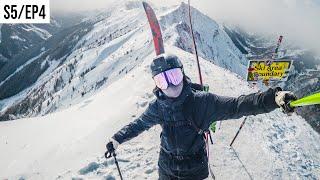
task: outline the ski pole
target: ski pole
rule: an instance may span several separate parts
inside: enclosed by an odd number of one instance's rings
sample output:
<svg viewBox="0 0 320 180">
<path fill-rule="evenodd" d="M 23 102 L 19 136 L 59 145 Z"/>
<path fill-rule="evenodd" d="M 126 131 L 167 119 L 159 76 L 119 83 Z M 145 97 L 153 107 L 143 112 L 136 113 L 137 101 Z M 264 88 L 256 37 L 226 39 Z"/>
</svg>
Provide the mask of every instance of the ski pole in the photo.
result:
<svg viewBox="0 0 320 180">
<path fill-rule="evenodd" d="M 199 77 L 200 85 L 203 86 L 203 83 L 201 71 L 199 60 L 197 48 L 194 35 L 192 23 L 191 12 L 190 0 L 188 0 L 188 7 L 189 7 L 188 11 L 189 17 L 190 29 L 192 37 L 194 51 L 195 53 L 197 64 Z"/>
<path fill-rule="evenodd" d="M 278 54 L 278 51 L 280 47 L 283 37 L 284 36 L 280 35 L 276 46 L 275 51 L 273 55 L 272 59 L 276 59 Z"/>
<path fill-rule="evenodd" d="M 123 180 L 123 179 L 120 169 L 119 165 L 117 160 L 115 151 L 111 152 L 106 152 L 105 155 L 106 159 L 109 159 L 112 155 L 114 157 L 115 163 L 117 167 L 118 172 L 121 180 Z"/>
<path fill-rule="evenodd" d="M 276 59 L 276 58 L 278 54 L 279 49 L 283 39 L 283 37 L 284 36 L 280 35 L 278 41 L 274 52 L 272 56 L 272 59 Z M 231 147 L 232 145 L 240 132 L 245 123 L 247 119 L 247 117 L 245 117 L 245 118 L 241 124 L 235 136 L 230 144 Z M 264 80 L 263 82 L 267 87 L 269 86 L 269 82 L 268 80 Z M 270 63 L 272 63 L 271 60 Z"/>
<path fill-rule="evenodd" d="M 277 60 L 276 59 L 278 56 L 278 52 L 283 39 L 283 37 L 284 36 L 280 35 L 278 40 L 277 43 L 275 50 L 272 55 L 271 58 L 271 60 L 266 63 L 269 64 L 269 62 L 271 66 L 273 60 Z M 263 83 L 268 87 L 269 87 L 269 79 L 265 79 L 264 81 L 263 79 Z"/>
<path fill-rule="evenodd" d="M 233 144 L 241 130 L 245 123 L 247 119 L 247 116 L 246 116 L 240 126 L 238 130 L 231 143 L 230 142 L 230 146 L 231 148 Z M 253 89 L 254 88 L 256 84 L 252 84 L 249 86 Z"/>
<path fill-rule="evenodd" d="M 240 132 L 246 121 L 247 120 L 247 116 L 246 116 L 240 126 L 235 136 L 230 144 L 230 146 L 231 148 L 235 140 Z"/>
<path fill-rule="evenodd" d="M 208 86 L 204 86 L 203 83 L 202 75 L 199 60 L 198 53 L 195 39 L 193 30 L 191 14 L 191 9 L 190 0 L 188 0 L 188 11 L 190 27 L 191 36 L 192 36 L 193 47 L 197 63 L 198 72 L 200 84 L 204 89 L 204 91 L 208 92 L 209 88 Z M 214 175 L 212 170 L 210 166 L 209 155 L 209 146 L 208 139 L 206 139 L 206 143 L 208 150 L 207 154 L 208 158 L 208 166 L 211 176 L 212 179 L 215 180 L 215 175 Z M 207 135 L 207 138 L 211 137 L 210 138 L 212 145 L 213 143 L 212 138 L 210 132 L 210 130 Z"/>
<path fill-rule="evenodd" d="M 302 98 L 294 101 L 290 103 L 290 106 L 293 107 L 305 106 L 312 105 L 320 104 L 320 92 L 318 93 L 316 93 Z"/>
</svg>

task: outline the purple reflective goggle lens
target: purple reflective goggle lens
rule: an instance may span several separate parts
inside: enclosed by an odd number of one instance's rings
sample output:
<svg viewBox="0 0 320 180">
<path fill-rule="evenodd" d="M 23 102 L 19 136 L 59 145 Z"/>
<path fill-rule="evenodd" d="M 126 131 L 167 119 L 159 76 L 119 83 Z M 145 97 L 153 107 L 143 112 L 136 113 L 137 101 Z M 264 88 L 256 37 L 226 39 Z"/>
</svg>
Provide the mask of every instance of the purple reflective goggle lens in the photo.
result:
<svg viewBox="0 0 320 180">
<path fill-rule="evenodd" d="M 174 68 L 158 74 L 153 78 L 157 87 L 161 89 L 167 89 L 170 83 L 176 86 L 180 84 L 182 82 L 183 78 L 183 74 L 181 68 Z"/>
</svg>

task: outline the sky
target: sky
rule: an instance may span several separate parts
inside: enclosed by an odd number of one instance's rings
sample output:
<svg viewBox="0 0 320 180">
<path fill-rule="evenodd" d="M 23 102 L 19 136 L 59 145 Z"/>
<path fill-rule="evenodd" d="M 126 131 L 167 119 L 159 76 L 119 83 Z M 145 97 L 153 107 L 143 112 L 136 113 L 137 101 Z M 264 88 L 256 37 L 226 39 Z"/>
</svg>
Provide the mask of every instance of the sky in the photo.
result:
<svg viewBox="0 0 320 180">
<path fill-rule="evenodd" d="M 320 55 L 320 50 L 320 0 L 191 0 L 192 5 L 218 22 L 225 22 L 242 26 L 246 30 L 251 32 L 272 34 L 275 35 L 275 42 L 279 35 L 284 35 L 284 40 L 288 39 L 308 49 L 313 49 Z M 94 10 L 94 9 L 106 7 L 114 2 L 116 0 L 51 0 L 51 7 L 53 11 L 71 11 Z M 187 0 L 147 0 L 145 1 L 160 5 L 172 5 L 179 4 L 182 2 L 187 2 Z"/>
</svg>

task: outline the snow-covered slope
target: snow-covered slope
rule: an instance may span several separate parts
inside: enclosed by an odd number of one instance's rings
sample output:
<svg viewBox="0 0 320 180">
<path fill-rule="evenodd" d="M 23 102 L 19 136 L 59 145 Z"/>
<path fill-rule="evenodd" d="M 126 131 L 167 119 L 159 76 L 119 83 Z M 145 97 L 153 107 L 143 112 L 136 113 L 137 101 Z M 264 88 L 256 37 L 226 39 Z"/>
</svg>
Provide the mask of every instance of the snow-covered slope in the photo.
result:
<svg viewBox="0 0 320 180">
<path fill-rule="evenodd" d="M 35 59 L 30 59 L 28 62 L 32 61 L 34 65 L 22 66 L 20 73 L 9 75 L 0 83 L 0 97 L 7 97 L 10 92 L 17 92 L 17 85 L 21 90 L 18 94 L 0 102 L 0 120 L 7 120 L 46 114 L 64 108 L 81 101 L 83 97 L 92 95 L 99 91 L 101 87 L 106 87 L 139 65 L 145 57 L 145 52 L 153 52 L 153 46 L 149 28 L 141 3 L 127 2 L 129 3 L 120 2 L 95 16 L 86 19 L 87 22 L 93 24 L 92 30 L 85 26 L 80 26 L 76 29 L 81 32 L 89 29 L 85 36 L 77 36 L 76 32 L 72 33 L 72 43 L 77 42 L 75 46 L 66 42 L 60 46 L 71 48 L 69 47 L 74 47 L 69 51 L 65 52 L 56 59 L 55 56 L 58 52 L 48 49 L 44 50 L 45 54 Z M 225 32 L 219 27 L 217 23 L 197 10 L 192 8 L 194 16 L 195 32 L 200 55 L 206 59 L 220 66 L 231 70 L 244 77 L 246 59 L 232 42 Z M 187 51 L 191 51 L 191 40 L 188 31 L 188 19 L 186 15 L 187 9 L 186 4 L 182 3 L 180 6 L 157 9 L 165 41 L 170 45 L 173 45 Z M 18 82 L 19 78 L 29 82 L 28 74 L 30 66 L 35 67 L 42 70 L 40 75 L 34 84 L 22 86 L 18 83 L 13 87 L 12 82 Z M 59 49 L 60 45 L 57 48 L 55 45 L 53 49 Z"/>
<path fill-rule="evenodd" d="M 39 24 L 41 25 L 33 24 L 5 24 L 0 27 L 1 33 L 0 50 L 0 54 L 4 56 L 9 59 L 18 54 L 37 45 L 52 36 L 52 34 L 59 30 L 60 26 L 53 18 L 51 24 Z"/>
<path fill-rule="evenodd" d="M 6 113 L 5 120 L 39 115 L 43 117 L 26 118 L 14 121 L 0 122 L 0 179 L 69 179 L 73 178 L 94 179 L 118 179 L 113 159 L 105 160 L 103 156 L 107 139 L 120 128 L 140 115 L 154 97 L 152 91 L 154 85 L 150 76 L 149 65 L 154 56 L 153 45 L 148 24 L 141 3 L 119 4 L 107 11 L 87 20 L 90 26 L 77 26 L 79 31 L 86 34 L 80 37 L 74 30 L 64 39 L 61 47 L 54 46 L 55 50 L 43 49 L 45 55 L 35 61 L 38 66 L 47 68 L 34 84 L 12 97 L 0 101 L 0 109 Z M 320 179 L 320 138 L 301 117 L 295 115 L 288 117 L 277 110 L 266 115 L 261 115 L 249 118 L 232 149 L 228 146 L 241 122 L 233 120 L 222 123 L 221 128 L 214 136 L 215 143 L 211 148 L 211 162 L 217 179 Z M 212 20 L 193 9 L 195 13 L 195 30 L 200 53 L 206 59 L 200 59 L 205 83 L 210 85 L 211 91 L 220 95 L 235 96 L 257 91 L 251 88 L 235 74 L 216 65 L 238 72 L 235 68 L 240 67 L 239 71 L 240 75 L 245 59 L 235 47 L 222 29 Z M 160 128 L 157 126 L 131 141 L 120 146 L 118 156 L 125 179 L 156 179 Z M 165 40 L 165 49 L 181 57 L 186 73 L 197 82 L 195 56 L 185 51 L 191 51 L 191 47 L 186 16 L 186 7 L 183 3 L 181 6 L 155 10 L 159 14 Z M 64 41 L 76 42 L 75 47 Z M 70 51 L 61 53 L 65 48 Z"/>
<path fill-rule="evenodd" d="M 4 122 L 0 123 L 0 167 L 1 171 L 0 178 L 19 179 L 68 179 L 72 178 L 95 179 L 118 179 L 116 168 L 113 159 L 105 160 L 103 156 L 107 139 L 121 127 L 140 115 L 146 107 L 148 102 L 154 98 L 151 92 L 154 86 L 149 71 L 149 65 L 154 54 L 146 50 L 142 63 L 130 72 L 103 89 L 98 93 L 67 109 L 41 117 Z M 229 148 L 229 144 L 242 120 L 232 120 L 223 122 L 220 129 L 214 136 L 214 143 L 211 147 L 210 161 L 217 179 L 320 179 L 320 136 L 300 117 L 296 115 L 289 117 L 277 110 L 272 113 L 250 117 L 234 145 L 234 149 Z M 157 159 L 159 148 L 159 140 L 160 128 L 156 126 L 128 143 L 119 146 L 118 158 L 125 179 L 157 179 Z M 204 73 L 204 81 L 210 85 L 211 91 L 220 95 L 236 96 L 256 91 L 256 89 L 251 89 L 248 84 L 229 71 L 218 67 L 202 59 L 201 63 Z M 197 80 L 195 69 L 196 65 L 192 54 L 187 53 L 175 47 L 166 44 L 167 49 L 181 57 L 187 74 L 195 81 Z"/>
<path fill-rule="evenodd" d="M 195 8 L 191 8 L 192 16 L 193 28 L 198 51 L 200 56 L 214 63 L 219 66 L 230 70 L 234 72 L 243 77 L 245 77 L 247 61 L 246 57 L 239 51 L 232 41 L 228 35 L 218 23 Z M 189 24 L 188 5 L 182 2 L 180 6 L 170 11 L 166 14 L 161 17 L 160 23 L 165 31 L 165 39 L 168 39 L 174 45 L 183 49 L 188 52 L 193 52 L 193 47 Z"/>
</svg>

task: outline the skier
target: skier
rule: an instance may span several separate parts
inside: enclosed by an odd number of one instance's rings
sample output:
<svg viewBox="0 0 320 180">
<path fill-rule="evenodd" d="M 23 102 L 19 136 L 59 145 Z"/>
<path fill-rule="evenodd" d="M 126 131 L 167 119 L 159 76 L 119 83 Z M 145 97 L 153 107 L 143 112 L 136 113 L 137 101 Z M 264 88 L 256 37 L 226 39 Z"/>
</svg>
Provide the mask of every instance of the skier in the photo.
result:
<svg viewBox="0 0 320 180">
<path fill-rule="evenodd" d="M 237 98 L 220 96 L 207 92 L 201 91 L 201 86 L 196 84 L 191 83 L 190 79 L 184 74 L 182 63 L 177 56 L 163 54 L 156 57 L 153 61 L 151 65 L 152 76 L 156 86 L 154 90 L 156 100 L 152 101 L 144 113 L 138 118 L 120 130 L 112 137 L 107 145 L 107 153 L 113 152 L 121 144 L 129 140 L 155 125 L 160 124 L 162 128 L 161 136 L 161 145 L 158 163 L 159 180 L 182 179 L 190 179 L 194 180 L 207 178 L 209 174 L 208 169 L 208 159 L 206 154 L 205 141 L 203 137 L 203 132 L 207 130 L 212 122 L 216 121 L 239 118 L 243 116 L 260 114 L 270 112 L 279 107 L 286 113 L 291 113 L 295 110 L 288 105 L 290 101 L 297 100 L 296 96 L 292 93 L 288 91 L 282 91 L 279 87 L 260 93 L 255 93 L 247 95 L 243 95 Z"/>
</svg>

